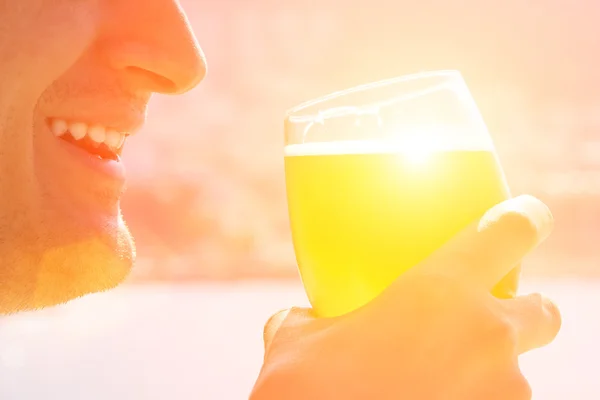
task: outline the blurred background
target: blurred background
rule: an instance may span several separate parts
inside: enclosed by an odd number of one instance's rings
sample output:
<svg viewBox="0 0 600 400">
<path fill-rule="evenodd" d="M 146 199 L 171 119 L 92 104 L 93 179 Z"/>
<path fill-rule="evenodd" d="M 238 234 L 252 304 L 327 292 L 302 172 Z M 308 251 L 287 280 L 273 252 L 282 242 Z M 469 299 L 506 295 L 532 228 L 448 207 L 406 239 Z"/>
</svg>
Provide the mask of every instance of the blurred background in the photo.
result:
<svg viewBox="0 0 600 400">
<path fill-rule="evenodd" d="M 600 2 L 555 0 L 536 1 L 424 0 L 417 2 L 390 0 L 325 0 L 315 3 L 281 0 L 181 0 L 210 64 L 208 76 L 198 88 L 180 97 L 156 96 L 151 103 L 147 127 L 129 142 L 125 155 L 130 181 L 122 210 L 137 241 L 138 263 L 127 284 L 112 292 L 90 296 L 65 306 L 0 319 L 0 398 L 5 399 L 118 399 L 246 399 L 260 367 L 262 325 L 272 313 L 282 308 L 307 303 L 297 274 L 288 223 L 283 172 L 283 116 L 286 110 L 300 102 L 354 85 L 425 70 L 457 69 L 462 72 L 491 132 L 513 193 L 533 193 L 552 207 L 556 222 L 554 235 L 527 260 L 524 269 L 523 290 L 541 291 L 556 299 L 563 310 L 565 326 L 555 344 L 522 360 L 537 399 L 590 399 L 599 397 L 596 338 L 600 333 L 600 285 L 594 279 L 599 275 L 600 171 L 600 78 L 598 56 L 600 49 Z"/>
</svg>

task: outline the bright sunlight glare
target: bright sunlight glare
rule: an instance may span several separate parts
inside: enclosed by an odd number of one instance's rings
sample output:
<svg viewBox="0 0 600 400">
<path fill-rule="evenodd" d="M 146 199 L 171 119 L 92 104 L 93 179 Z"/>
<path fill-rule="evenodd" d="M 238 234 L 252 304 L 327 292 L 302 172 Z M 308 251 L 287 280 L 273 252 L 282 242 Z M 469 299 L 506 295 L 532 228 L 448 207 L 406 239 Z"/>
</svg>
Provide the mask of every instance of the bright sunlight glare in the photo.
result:
<svg viewBox="0 0 600 400">
<path fill-rule="evenodd" d="M 416 166 L 426 164 L 435 149 L 430 140 L 425 139 L 421 137 L 414 136 L 412 137 L 405 137 L 400 140 L 395 145 L 403 159 Z"/>
<path fill-rule="evenodd" d="M 426 163 L 429 159 L 432 153 L 431 149 L 421 143 L 416 144 L 418 145 L 413 146 L 409 146 L 404 154 L 406 158 L 411 164 L 416 165 L 421 165 Z"/>
</svg>

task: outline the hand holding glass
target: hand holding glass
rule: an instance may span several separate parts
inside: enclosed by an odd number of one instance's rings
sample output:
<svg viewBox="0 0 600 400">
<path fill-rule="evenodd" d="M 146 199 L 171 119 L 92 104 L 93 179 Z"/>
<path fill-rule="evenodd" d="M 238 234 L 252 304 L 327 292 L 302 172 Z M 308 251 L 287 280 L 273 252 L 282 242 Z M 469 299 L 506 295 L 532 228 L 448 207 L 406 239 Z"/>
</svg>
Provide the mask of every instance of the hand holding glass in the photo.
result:
<svg viewBox="0 0 600 400">
<path fill-rule="evenodd" d="M 511 196 L 485 124 L 461 75 L 454 71 L 438 71 L 407 76 L 354 88 L 303 104 L 288 112 L 285 123 L 285 168 L 289 213 L 295 252 L 302 280 L 314 311 L 321 316 L 338 316 L 362 306 L 380 293 L 401 274 L 424 259 L 492 206 Z M 519 268 L 515 269 L 493 292 L 501 298 L 515 295 Z"/>
</svg>

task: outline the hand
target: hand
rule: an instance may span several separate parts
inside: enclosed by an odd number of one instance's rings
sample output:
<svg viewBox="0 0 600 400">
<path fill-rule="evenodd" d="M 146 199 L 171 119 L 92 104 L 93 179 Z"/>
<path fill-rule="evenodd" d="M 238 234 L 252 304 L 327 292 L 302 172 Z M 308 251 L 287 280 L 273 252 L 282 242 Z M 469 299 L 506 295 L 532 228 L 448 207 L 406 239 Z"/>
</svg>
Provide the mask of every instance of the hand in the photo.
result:
<svg viewBox="0 0 600 400">
<path fill-rule="evenodd" d="M 490 294 L 492 288 L 529 252 L 549 235 L 553 224 L 552 216 L 544 204 L 529 195 L 507 201 L 493 208 L 479 221 L 467 228 L 426 260 L 400 277 L 376 299 L 358 310 L 336 318 L 315 318 L 310 310 L 296 308 L 276 314 L 265 326 L 265 351 L 264 364 L 251 396 L 252 400 L 284 399 L 289 400 L 350 399 L 399 400 L 527 400 L 531 398 L 531 389 L 518 366 L 518 355 L 551 342 L 559 331 L 561 323 L 559 311 L 553 303 L 537 294 L 507 299 L 498 299 Z"/>
</svg>

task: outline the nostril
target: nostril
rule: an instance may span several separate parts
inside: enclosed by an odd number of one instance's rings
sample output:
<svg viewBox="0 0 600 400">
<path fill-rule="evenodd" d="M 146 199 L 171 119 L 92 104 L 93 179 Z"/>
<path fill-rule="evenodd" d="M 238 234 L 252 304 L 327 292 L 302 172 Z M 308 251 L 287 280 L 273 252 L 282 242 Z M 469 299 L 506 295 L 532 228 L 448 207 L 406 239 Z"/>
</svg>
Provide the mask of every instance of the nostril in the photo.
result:
<svg viewBox="0 0 600 400">
<path fill-rule="evenodd" d="M 144 81 L 145 87 L 147 87 L 154 92 L 165 93 L 173 93 L 177 92 L 178 88 L 176 84 L 171 80 L 161 75 L 145 69 L 133 66 L 130 66 L 125 68 L 126 71 L 137 78 Z"/>
</svg>

